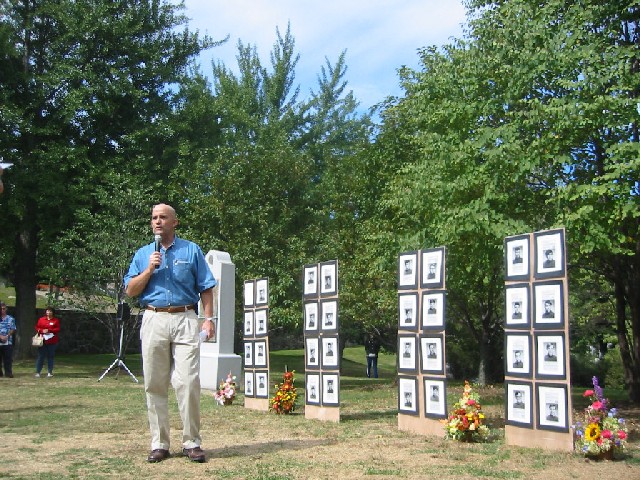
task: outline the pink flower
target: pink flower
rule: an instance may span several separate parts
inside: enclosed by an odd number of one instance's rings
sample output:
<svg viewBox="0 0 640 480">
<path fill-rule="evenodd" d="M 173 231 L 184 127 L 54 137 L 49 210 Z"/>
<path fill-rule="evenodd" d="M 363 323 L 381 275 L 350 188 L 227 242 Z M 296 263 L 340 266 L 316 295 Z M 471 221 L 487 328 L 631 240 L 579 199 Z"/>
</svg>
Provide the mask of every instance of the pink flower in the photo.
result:
<svg viewBox="0 0 640 480">
<path fill-rule="evenodd" d="M 601 434 L 603 438 L 608 439 L 612 438 L 612 433 L 611 431 L 607 429 L 602 431 Z"/>
<path fill-rule="evenodd" d="M 593 402 L 591 407 L 595 410 L 600 410 L 603 408 L 603 404 L 601 401 L 597 400 L 594 402 Z"/>
<path fill-rule="evenodd" d="M 621 430 L 619 430 L 617 434 L 619 439 L 623 440 L 627 438 L 627 435 L 625 431 Z"/>
<path fill-rule="evenodd" d="M 471 399 L 468 399 L 467 402 L 468 405 L 472 406 L 476 404 L 475 400 Z"/>
<path fill-rule="evenodd" d="M 583 397 L 589 397 L 594 395 L 594 391 L 592 390 L 586 390 L 583 395 Z"/>
</svg>

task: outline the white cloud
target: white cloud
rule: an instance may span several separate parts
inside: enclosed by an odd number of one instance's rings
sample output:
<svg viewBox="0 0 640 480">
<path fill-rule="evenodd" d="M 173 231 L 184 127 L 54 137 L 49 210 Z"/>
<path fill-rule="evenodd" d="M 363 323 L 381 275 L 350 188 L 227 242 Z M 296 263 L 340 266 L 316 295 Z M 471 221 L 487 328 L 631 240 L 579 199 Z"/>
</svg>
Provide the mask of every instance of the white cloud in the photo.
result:
<svg viewBox="0 0 640 480">
<path fill-rule="evenodd" d="M 289 22 L 300 58 L 296 72 L 296 81 L 300 84 L 303 94 L 316 87 L 316 78 L 327 57 L 334 64 L 342 51 L 346 50 L 347 78 L 349 86 L 365 109 L 392 94 L 400 94 L 396 70 L 404 65 L 419 67 L 417 50 L 422 47 L 449 43 L 452 37 L 462 37 L 462 25 L 465 21 L 465 11 L 460 0 L 231 0 L 185 0 L 186 15 L 191 19 L 189 26 L 218 40 L 230 34 L 230 40 L 223 46 L 212 49 L 202 56 L 201 66 L 203 73 L 209 74 L 211 59 L 222 61 L 227 67 L 236 71 L 237 40 L 256 47 L 264 65 L 268 66 L 270 52 L 276 40 L 276 27 L 283 35 Z"/>
</svg>

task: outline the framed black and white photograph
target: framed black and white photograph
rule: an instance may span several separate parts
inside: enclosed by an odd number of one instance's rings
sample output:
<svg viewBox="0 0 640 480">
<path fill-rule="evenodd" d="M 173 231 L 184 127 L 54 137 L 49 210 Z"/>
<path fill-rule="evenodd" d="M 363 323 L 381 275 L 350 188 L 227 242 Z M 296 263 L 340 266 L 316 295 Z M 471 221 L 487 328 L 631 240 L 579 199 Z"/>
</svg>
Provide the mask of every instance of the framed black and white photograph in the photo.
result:
<svg viewBox="0 0 640 480">
<path fill-rule="evenodd" d="M 305 336 L 305 363 L 306 369 L 316 370 L 320 368 L 321 354 L 320 345 L 320 341 L 319 337 Z"/>
<path fill-rule="evenodd" d="M 398 407 L 399 413 L 411 415 L 419 415 L 418 381 L 416 377 L 400 376 L 398 378 Z"/>
<path fill-rule="evenodd" d="M 244 351 L 243 362 L 246 368 L 247 367 L 253 367 L 254 363 L 253 358 L 253 342 L 249 341 L 245 342 L 244 343 Z"/>
<path fill-rule="evenodd" d="M 318 267 L 317 263 L 312 265 L 305 265 L 303 275 L 303 293 L 304 297 L 316 297 L 319 295 L 318 282 Z"/>
<path fill-rule="evenodd" d="M 548 329 L 559 330 L 564 329 L 564 306 L 563 285 L 562 281 L 548 281 L 546 282 L 537 282 L 533 284 L 534 326 L 537 329 Z"/>
<path fill-rule="evenodd" d="M 418 358 L 416 335 L 408 335 L 398 334 L 398 371 L 405 373 L 417 373 L 417 356 Z"/>
<path fill-rule="evenodd" d="M 268 365 L 268 353 L 267 344 L 266 340 L 260 340 L 254 342 L 254 365 L 256 368 L 267 367 Z"/>
<path fill-rule="evenodd" d="M 529 310 L 530 312 L 530 295 L 529 284 L 512 284 L 505 287 L 505 327 L 512 329 L 529 329 L 531 324 Z"/>
<path fill-rule="evenodd" d="M 255 397 L 255 388 L 254 390 L 255 385 L 254 372 L 251 370 L 244 370 L 244 391 L 245 397 Z"/>
<path fill-rule="evenodd" d="M 321 296 L 330 296 L 337 295 L 338 291 L 338 270 L 337 259 L 332 261 L 329 261 L 320 263 L 320 292 Z"/>
<path fill-rule="evenodd" d="M 538 232 L 534 233 L 535 251 L 535 269 L 534 278 L 541 279 L 553 277 L 561 277 L 565 275 L 565 252 L 564 229 L 553 230 Z"/>
<path fill-rule="evenodd" d="M 321 317 L 321 328 L 322 332 L 338 332 L 339 326 L 339 321 L 338 300 L 334 299 L 326 299 L 321 301 L 321 309 L 320 313 Z"/>
<path fill-rule="evenodd" d="M 443 288 L 444 284 L 444 247 L 421 250 L 421 267 L 422 271 L 421 278 L 421 288 Z"/>
<path fill-rule="evenodd" d="M 425 417 L 429 418 L 442 419 L 447 417 L 446 402 L 446 382 L 442 379 L 425 377 L 423 380 L 425 403 Z"/>
<path fill-rule="evenodd" d="M 323 336 L 321 339 L 321 354 L 322 358 L 321 369 L 335 370 L 339 369 L 339 359 L 340 357 L 339 352 L 338 335 L 333 336 Z"/>
<path fill-rule="evenodd" d="M 510 376 L 528 378 L 532 377 L 532 344 L 531 336 L 527 333 L 507 333 L 505 336 L 505 375 Z"/>
<path fill-rule="evenodd" d="M 533 428 L 533 393 L 531 383 L 525 382 L 505 382 L 505 400 L 506 424 L 528 428 Z"/>
<path fill-rule="evenodd" d="M 321 375 L 322 387 L 322 396 L 321 400 L 323 406 L 339 406 L 339 374 L 330 374 L 324 373 Z"/>
<path fill-rule="evenodd" d="M 420 335 L 420 344 L 421 372 L 433 374 L 444 374 L 444 339 L 443 335 Z"/>
<path fill-rule="evenodd" d="M 268 335 L 268 315 L 269 309 L 267 308 L 255 309 L 255 337 L 262 337 Z"/>
<path fill-rule="evenodd" d="M 306 391 L 306 404 L 315 405 L 320 405 L 321 401 L 321 393 L 320 378 L 320 374 L 316 373 L 306 374 L 305 393 Z"/>
<path fill-rule="evenodd" d="M 264 371 L 255 371 L 255 396 L 258 398 L 269 398 L 269 378 L 268 371 Z"/>
<path fill-rule="evenodd" d="M 412 251 L 400 254 L 398 260 L 398 289 L 418 289 L 418 251 Z"/>
<path fill-rule="evenodd" d="M 254 335 L 254 314 L 253 310 L 245 310 L 244 313 L 244 326 L 243 328 L 244 338 L 252 338 Z"/>
<path fill-rule="evenodd" d="M 404 330 L 417 331 L 418 325 L 418 293 L 398 293 L 398 330 Z"/>
<path fill-rule="evenodd" d="M 312 301 L 308 301 L 304 303 L 304 316 L 305 324 L 304 322 L 305 333 L 314 333 L 318 332 L 319 328 L 319 303 L 316 299 Z"/>
<path fill-rule="evenodd" d="M 530 280 L 530 235 L 519 235 L 517 236 L 508 237 L 504 240 L 505 276 L 506 281 L 526 280 Z"/>
<path fill-rule="evenodd" d="M 441 330 L 445 329 L 446 291 L 426 291 L 422 292 L 421 315 L 421 329 L 425 331 Z"/>
<path fill-rule="evenodd" d="M 537 395 L 537 428 L 562 432 L 569 432 L 568 409 L 567 386 L 559 384 L 550 384 L 536 383 Z"/>
<path fill-rule="evenodd" d="M 563 332 L 535 333 L 536 365 L 536 378 L 545 379 L 566 379 L 565 346 L 565 336 Z"/>
<path fill-rule="evenodd" d="M 255 304 L 254 291 L 255 293 L 255 280 L 246 280 L 244 283 L 244 293 L 243 291 L 244 305 L 246 307 L 253 307 Z"/>
<path fill-rule="evenodd" d="M 262 278 L 256 280 L 256 284 L 255 291 L 256 289 L 255 298 L 255 302 L 256 306 L 260 306 L 267 305 L 269 297 L 268 282 L 268 278 Z"/>
</svg>

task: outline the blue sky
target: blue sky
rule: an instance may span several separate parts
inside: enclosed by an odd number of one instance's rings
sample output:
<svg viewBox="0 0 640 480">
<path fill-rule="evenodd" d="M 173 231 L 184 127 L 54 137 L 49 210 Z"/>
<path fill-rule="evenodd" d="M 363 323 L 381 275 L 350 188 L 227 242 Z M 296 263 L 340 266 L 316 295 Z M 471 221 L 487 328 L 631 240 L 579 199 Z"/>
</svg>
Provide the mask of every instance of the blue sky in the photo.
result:
<svg viewBox="0 0 640 480">
<path fill-rule="evenodd" d="M 348 89 L 352 90 L 364 110 L 381 101 L 387 96 L 402 94 L 398 84 L 397 69 L 404 65 L 415 68 L 419 66 L 417 48 L 450 43 L 452 38 L 462 38 L 465 13 L 461 0 L 227 0 L 185 0 L 186 14 L 190 19 L 190 29 L 206 33 L 215 39 L 231 36 L 227 44 L 207 51 L 201 58 L 201 71 L 210 76 L 212 59 L 219 60 L 235 72 L 238 40 L 255 45 L 264 67 L 269 67 L 269 54 L 276 39 L 276 27 L 283 35 L 289 22 L 296 45 L 296 50 L 300 57 L 296 70 L 296 82 L 301 88 L 301 95 L 304 99 L 311 89 L 317 89 L 317 76 L 327 57 L 333 65 L 342 51 L 346 50 L 346 56 Z"/>
</svg>

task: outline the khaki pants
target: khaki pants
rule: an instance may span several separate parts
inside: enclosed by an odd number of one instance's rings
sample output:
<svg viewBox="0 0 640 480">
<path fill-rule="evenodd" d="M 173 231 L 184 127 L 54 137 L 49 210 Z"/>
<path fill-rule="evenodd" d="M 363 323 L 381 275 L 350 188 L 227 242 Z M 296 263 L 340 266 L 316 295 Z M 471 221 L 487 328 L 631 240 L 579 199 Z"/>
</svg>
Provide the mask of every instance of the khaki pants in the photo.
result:
<svg viewBox="0 0 640 480">
<path fill-rule="evenodd" d="M 175 391 L 183 427 L 182 443 L 184 448 L 193 448 L 201 445 L 200 430 L 200 352 L 198 332 L 199 321 L 194 311 L 175 313 L 164 313 L 147 310 L 143 316 L 140 334 L 142 346 L 143 371 L 151 438 L 151 449 L 170 449 L 170 424 L 168 406 L 168 390 L 170 381 Z"/>
</svg>

